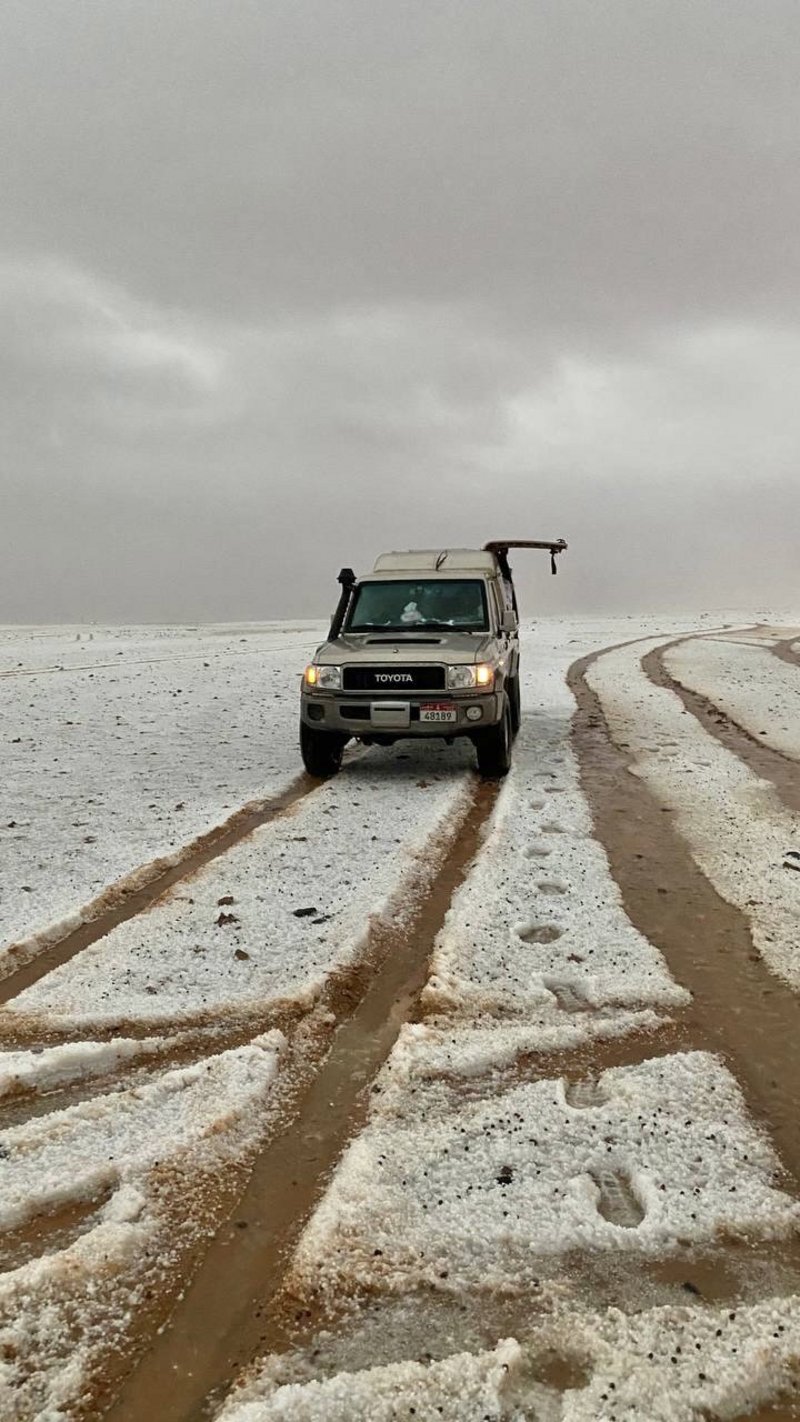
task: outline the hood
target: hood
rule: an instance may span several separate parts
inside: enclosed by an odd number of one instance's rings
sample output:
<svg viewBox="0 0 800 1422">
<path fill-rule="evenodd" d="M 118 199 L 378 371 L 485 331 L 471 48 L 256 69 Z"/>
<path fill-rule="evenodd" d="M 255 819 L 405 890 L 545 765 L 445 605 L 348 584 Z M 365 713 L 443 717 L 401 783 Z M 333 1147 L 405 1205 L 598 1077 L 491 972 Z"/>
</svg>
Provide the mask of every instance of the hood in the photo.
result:
<svg viewBox="0 0 800 1422">
<path fill-rule="evenodd" d="M 489 633 L 466 633 L 457 631 L 428 633 L 419 630 L 414 632 L 383 634 L 376 632 L 343 635 L 334 641 L 321 644 L 315 655 L 315 662 L 333 666 L 343 663 L 379 664 L 400 661 L 404 663 L 424 663 L 471 664 L 489 659 L 493 638 Z"/>
</svg>

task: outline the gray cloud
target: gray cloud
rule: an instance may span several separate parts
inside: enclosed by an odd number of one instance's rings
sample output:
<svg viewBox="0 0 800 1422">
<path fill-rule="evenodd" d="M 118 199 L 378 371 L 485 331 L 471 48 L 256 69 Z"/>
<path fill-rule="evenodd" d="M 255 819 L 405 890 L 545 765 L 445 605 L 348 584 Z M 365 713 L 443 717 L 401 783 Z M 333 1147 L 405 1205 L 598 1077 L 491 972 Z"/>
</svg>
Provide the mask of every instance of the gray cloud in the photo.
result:
<svg viewBox="0 0 800 1422">
<path fill-rule="evenodd" d="M 481 540 L 500 531 L 565 534 L 574 548 L 554 586 L 538 571 L 521 574 L 532 607 L 632 607 L 789 601 L 796 596 L 796 467 L 800 428 L 792 380 L 800 347 L 797 159 L 800 101 L 796 79 L 800 18 L 796 5 L 677 0 L 650 3 L 320 0 L 263 4 L 216 0 L 81 0 L 14 1 L 6 8 L 0 60 L 4 226 L 0 259 L 0 494 L 0 618 L 277 616 L 324 611 L 339 564 L 368 562 L 381 546 Z"/>
</svg>

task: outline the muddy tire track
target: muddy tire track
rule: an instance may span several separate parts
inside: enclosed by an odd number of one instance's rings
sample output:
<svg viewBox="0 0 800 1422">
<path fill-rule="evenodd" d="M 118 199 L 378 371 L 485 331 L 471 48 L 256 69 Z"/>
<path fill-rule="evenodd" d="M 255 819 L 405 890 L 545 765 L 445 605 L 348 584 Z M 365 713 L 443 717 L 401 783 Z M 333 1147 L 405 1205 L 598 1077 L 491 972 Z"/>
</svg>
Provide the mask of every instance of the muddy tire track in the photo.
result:
<svg viewBox="0 0 800 1422">
<path fill-rule="evenodd" d="M 781 1242 L 730 1239 L 706 1251 L 678 1250 L 664 1260 L 637 1259 L 632 1269 L 630 1253 L 619 1257 L 569 1254 L 541 1261 L 540 1276 L 597 1307 L 617 1306 L 634 1313 L 643 1306 L 701 1298 L 717 1302 L 754 1301 L 797 1288 L 800 1277 L 800 1246 L 796 1240 Z M 725 964 L 712 965 L 709 989 L 700 1002 L 696 975 L 681 973 L 671 952 L 671 910 L 664 911 L 664 880 L 651 887 L 649 903 L 664 932 L 644 931 L 658 944 L 679 979 L 696 993 L 691 1007 L 648 1039 L 647 1033 L 620 1043 L 593 1041 L 572 1052 L 520 1057 L 513 1067 L 491 1077 L 490 1092 L 506 1090 L 514 1079 L 562 1074 L 566 1104 L 577 1111 L 602 1108 L 604 1097 L 603 1071 L 609 1066 L 700 1046 L 728 1058 L 741 1081 L 739 1058 L 748 1048 L 747 1021 L 741 1041 L 734 1025 L 708 1033 L 705 1011 L 716 1008 L 721 984 L 729 980 Z M 385 1297 L 344 1299 L 333 1318 L 319 1299 L 279 1294 L 265 1320 L 260 1352 L 287 1356 L 292 1349 L 330 1345 L 330 1329 L 337 1335 L 356 1330 L 352 1353 L 375 1362 L 393 1359 L 375 1359 L 375 1336 L 360 1323 L 364 1308 L 381 1314 L 393 1306 Z M 605 792 L 623 784 L 625 803 L 613 808 L 629 825 L 629 840 L 643 862 L 642 848 L 669 833 L 684 859 L 673 872 L 675 892 L 696 876 L 698 896 L 711 914 L 719 908 L 737 922 L 740 953 L 748 970 L 753 947 L 745 920 L 720 899 L 691 859 L 688 850 L 662 819 L 662 808 L 648 793 L 651 839 L 641 843 L 641 814 L 632 822 L 627 792 L 645 788 L 626 772 L 630 763 L 612 744 L 606 729 L 610 765 L 605 765 Z M 423 1312 L 434 1336 L 438 1317 L 446 1318 L 447 1347 L 474 1347 L 477 1336 L 490 1347 L 502 1336 L 522 1337 L 541 1310 L 541 1303 L 530 1297 L 516 1304 L 517 1316 L 490 1323 L 485 1300 L 459 1302 L 457 1307 L 440 1297 L 424 1299 Z M 628 1175 L 617 1172 L 596 1179 L 599 1213 L 620 1229 L 635 1230 L 647 1213 Z M 767 1113 L 758 1107 L 766 1099 L 773 1136 L 776 1103 L 768 1087 L 782 1085 L 767 1078 L 770 1064 L 762 1059 L 754 1073 L 759 1091 L 744 1086 L 750 1112 L 763 1124 Z M 780 1148 L 793 1132 L 791 1085 L 783 1084 L 784 1129 L 777 1149 L 797 1177 L 799 1152 Z M 565 1012 L 587 1011 L 588 1006 L 574 983 L 548 983 Z M 685 912 L 696 917 L 694 934 L 683 954 L 690 966 L 706 940 L 705 919 L 695 898 Z M 759 963 L 754 979 L 757 989 L 770 990 L 774 981 Z M 787 990 L 783 995 L 784 1020 L 794 1020 L 796 1001 Z M 465 1085 L 455 1077 L 441 1078 L 461 1102 Z M 719 947 L 726 946 L 729 923 L 718 925 Z M 331 1371 L 360 1364 L 337 1357 Z M 754 1005 L 756 1020 L 769 1031 L 758 1000 Z M 625 906 L 637 927 L 644 928 L 626 896 Z M 485 1078 L 472 1089 L 483 1098 L 488 1084 Z M 644 879 L 652 882 L 652 866 L 644 865 Z M 402 1322 L 407 1321 L 409 1302 L 406 1297 Z M 580 674 L 594 657 L 577 666 Z"/>
<path fill-rule="evenodd" d="M 800 653 L 794 647 L 800 640 L 800 631 L 796 635 L 779 641 L 770 645 L 769 650 L 779 659 L 796 668 L 800 668 Z"/>
<path fill-rule="evenodd" d="M 207 1009 L 164 1022 L 153 1019 L 120 1018 L 105 1024 L 92 1024 L 84 1038 L 68 1023 L 53 1026 L 36 1014 L 16 1015 L 9 1025 L 0 1010 L 0 1049 L 40 1053 L 52 1047 L 120 1041 L 142 1042 L 144 1048 L 105 1071 L 84 1075 L 76 1063 L 74 1082 L 64 1081 L 49 1087 L 38 1087 L 35 1082 L 23 1084 L 0 1097 L 0 1128 L 54 1112 L 110 1092 L 118 1091 L 173 1068 L 189 1066 L 210 1056 L 247 1045 L 254 1038 L 276 1029 L 318 1066 L 340 1022 L 350 1016 L 365 995 L 387 952 L 394 946 L 406 905 L 427 897 L 432 869 L 456 852 L 462 819 L 468 821 L 468 809 L 462 806 L 448 826 L 436 832 L 427 845 L 425 858 L 418 855 L 406 870 L 402 882 L 380 914 L 372 914 L 365 921 L 363 937 L 350 961 L 333 968 L 324 982 L 311 992 L 302 990 L 295 996 L 250 1003 L 241 1008 Z"/>
<path fill-rule="evenodd" d="M 796 1191 L 800 1185 L 800 1149 L 794 1105 L 800 1092 L 800 1056 L 793 1048 L 798 1022 L 798 1000 L 790 989 L 768 971 L 755 949 L 744 914 L 721 898 L 694 860 L 687 843 L 673 827 L 672 816 L 631 769 L 636 759 L 613 741 L 599 698 L 586 681 L 586 670 L 604 653 L 599 651 L 572 664 L 567 679 L 578 704 L 572 730 L 582 786 L 592 812 L 597 835 L 605 849 L 627 913 L 633 924 L 661 951 L 674 977 L 692 993 L 693 1002 L 682 1016 L 694 1046 L 720 1054 L 727 1061 L 744 1094 L 751 1115 L 770 1136 Z"/>
<path fill-rule="evenodd" d="M 502 1338 L 514 1337 L 540 1363 L 541 1329 L 551 1320 L 554 1300 L 601 1313 L 612 1307 L 630 1315 L 658 1307 L 703 1303 L 717 1307 L 755 1304 L 792 1291 L 798 1275 L 798 1247 L 794 1240 L 779 1254 L 771 1241 L 718 1242 L 700 1250 L 678 1249 L 665 1259 L 631 1255 L 629 1250 L 575 1250 L 533 1257 L 539 1287 L 521 1294 L 486 1291 L 457 1295 L 423 1284 L 398 1297 L 389 1292 L 352 1292 L 333 1299 L 284 1292 L 265 1318 L 261 1352 L 252 1369 L 256 1372 L 269 1356 L 271 1378 L 284 1383 L 328 1378 L 338 1372 L 383 1366 L 410 1358 L 425 1361 L 495 1347 Z M 559 1389 L 585 1386 L 593 1369 L 568 1354 L 563 1341 L 552 1355 L 552 1385 Z M 608 1208 L 625 1216 L 610 1221 L 623 1230 L 636 1229 L 643 1210 L 628 1182 Z M 617 1192 L 617 1177 L 611 1177 L 611 1193 Z M 546 1380 L 538 1366 L 536 1380 Z M 196 1413 L 192 1422 L 207 1414 Z"/>
<path fill-rule="evenodd" d="M 97 1222 L 103 1207 L 111 1197 L 112 1191 L 110 1187 L 87 1199 L 75 1199 L 67 1201 L 48 1211 L 39 1213 L 26 1223 L 0 1233 L 0 1273 L 15 1269 L 45 1255 L 65 1249 Z"/>
<path fill-rule="evenodd" d="M 751 1114 L 773 1139 L 787 1175 L 800 1180 L 800 1149 L 794 1119 L 794 1101 L 800 1081 L 800 1063 L 791 1062 L 798 999 L 766 970 L 755 952 L 744 915 L 721 899 L 695 863 L 662 806 L 630 771 L 633 759 L 613 743 L 598 699 L 585 682 L 585 671 L 602 652 L 575 663 L 568 679 L 578 701 L 574 732 L 584 789 L 631 921 L 660 948 L 675 976 L 693 993 L 692 1005 L 648 1040 L 587 1043 L 573 1053 L 523 1055 L 510 1067 L 464 1089 L 480 1094 L 506 1090 L 515 1079 L 562 1074 L 566 1104 L 576 1110 L 601 1109 L 606 1096 L 602 1073 L 608 1066 L 682 1049 L 704 1048 L 725 1057 L 742 1087 Z M 447 1299 L 427 1292 L 396 1304 L 383 1295 L 340 1299 L 334 1309 L 307 1294 L 278 1296 L 265 1320 L 260 1353 L 282 1356 L 290 1382 L 294 1355 L 302 1356 L 301 1377 L 324 1376 L 348 1368 L 395 1361 L 394 1310 L 403 1329 L 413 1311 L 421 1357 L 492 1345 L 503 1336 L 523 1339 L 544 1310 L 533 1296 L 511 1303 Z M 665 1258 L 632 1260 L 632 1255 L 569 1254 L 543 1260 L 537 1274 L 595 1307 L 616 1306 L 632 1313 L 651 1305 L 702 1300 L 712 1303 L 752 1302 L 796 1290 L 800 1281 L 800 1240 L 774 1242 L 731 1237 L 699 1251 L 681 1247 Z M 611 1173 L 596 1179 L 599 1212 L 619 1229 L 636 1230 L 646 1209 L 627 1175 Z M 571 984 L 550 984 L 565 1011 L 586 1010 Z M 464 1083 L 444 1073 L 439 1079 L 462 1101 Z M 790 1417 L 777 1406 L 748 1417 Z"/>
<path fill-rule="evenodd" d="M 242 1047 L 275 1028 L 282 1031 L 295 1051 L 301 1050 L 304 1058 L 318 1062 L 327 1048 L 332 1032 L 331 1005 L 306 1009 L 297 1005 L 292 1016 L 277 1017 L 271 1012 L 246 1017 L 227 1025 L 218 1021 L 210 1026 L 181 1032 L 153 1043 L 152 1047 L 94 1074 L 83 1073 L 77 1066 L 74 1080 L 48 1087 L 26 1084 L 0 1098 L 0 1131 L 57 1112 L 107 1094 L 113 1094 L 150 1081 L 156 1076 L 177 1068 L 188 1067 L 230 1050 Z M 73 1036 L 64 1039 L 72 1045 L 80 1040 Z M 99 1034 L 91 1042 L 101 1041 Z"/>
<path fill-rule="evenodd" d="M 319 787 L 321 783 L 302 773 L 281 793 L 265 801 L 252 801 L 240 808 L 221 824 L 202 834 L 168 857 L 160 857 L 124 876 L 79 910 L 82 922 L 63 933 L 58 927 L 10 945 L 4 956 L 5 975 L 0 979 L 0 1005 L 8 1002 L 30 986 L 106 935 L 115 927 L 148 909 L 178 882 L 188 879 L 261 826 L 290 815 L 297 804 Z"/>
<path fill-rule="evenodd" d="M 676 694 L 684 706 L 713 737 L 742 760 L 756 775 L 772 784 L 782 802 L 791 813 L 800 814 L 800 762 L 769 746 L 734 720 L 710 699 L 686 686 L 668 671 L 663 658 L 670 649 L 687 641 L 699 639 L 681 637 L 653 650 L 643 657 L 641 663 L 642 669 L 653 684 Z"/>
<path fill-rule="evenodd" d="M 531 1052 L 522 1049 L 513 1061 L 480 1074 L 466 1076 L 447 1069 L 416 1075 L 414 1081 L 417 1089 L 433 1086 L 451 1093 L 454 1108 L 474 1099 L 484 1101 L 504 1095 L 518 1086 L 539 1081 L 563 1080 L 565 1103 L 575 1109 L 587 1109 L 607 1099 L 600 1077 L 612 1068 L 639 1066 L 644 1062 L 694 1049 L 683 1022 L 667 1020 L 648 1029 L 634 1029 L 618 1036 L 590 1038 L 573 1047 Z"/>
<path fill-rule="evenodd" d="M 185 1422 L 205 1416 L 208 1398 L 218 1401 L 238 1367 L 266 1345 L 264 1312 L 270 1308 L 299 1232 L 320 1197 L 344 1146 L 366 1117 L 367 1085 L 389 1051 L 401 1023 L 414 1014 L 417 994 L 424 981 L 428 954 L 453 892 L 467 872 L 494 801 L 496 787 L 481 787 L 458 844 L 451 848 L 412 923 L 401 930 L 390 924 L 375 924 L 368 975 L 354 980 L 341 992 L 341 1005 L 351 1009 L 365 988 L 351 1019 L 337 1030 L 329 1060 L 299 1102 L 287 1130 L 269 1143 L 233 1216 L 215 1237 L 172 1321 L 152 1347 L 152 1332 L 164 1319 L 154 1314 L 141 1328 L 137 1346 L 151 1348 L 108 1415 L 115 1422 L 158 1416 L 160 1422 Z M 590 1296 L 608 1294 L 609 1303 L 627 1299 L 632 1310 L 641 1294 L 643 1273 L 630 1270 L 630 1255 L 620 1256 L 617 1278 L 607 1258 L 578 1260 L 565 1256 L 551 1263 L 563 1279 L 575 1280 Z M 614 1063 L 615 1044 L 596 1042 L 560 1065 L 575 1092 L 574 1109 L 589 1109 L 598 1104 L 579 1084 Z M 696 995 L 693 1006 L 661 1044 L 662 1051 L 703 1044 L 728 1056 L 725 1031 L 708 1038 Z M 709 1274 L 730 1268 L 731 1287 L 719 1297 L 741 1296 L 741 1279 L 756 1265 L 760 1246 L 742 1250 L 741 1276 L 733 1268 L 738 1246 L 721 1247 Z M 687 1280 L 668 1280 L 663 1286 L 672 1302 L 678 1290 L 713 1298 L 713 1283 L 701 1291 L 695 1259 L 677 1262 Z M 198 1035 L 191 1044 L 171 1044 L 162 1061 L 183 1050 L 201 1056 L 224 1047 Z M 774 1248 L 764 1248 L 764 1278 L 752 1285 L 756 1296 L 774 1286 Z M 643 1059 L 659 1053 L 659 1046 L 644 1035 L 637 1047 L 618 1045 L 619 1054 Z M 643 786 L 616 764 L 604 789 L 609 793 L 621 779 L 641 793 Z M 653 833 L 668 833 L 681 845 L 653 799 Z M 556 1075 L 554 1056 L 543 1055 L 523 1067 Z M 694 990 L 657 936 L 644 929 L 658 945 L 678 977 Z M 800 1276 L 794 1252 L 787 1248 L 783 1265 L 793 1280 Z M 498 1322 L 497 1336 L 525 1333 L 521 1315 L 518 1328 Z M 740 917 L 703 881 L 716 903 Z M 609 757 L 626 758 L 612 745 L 606 729 Z M 652 906 L 668 919 L 661 894 Z M 798 1161 L 792 1162 L 779 1144 L 782 1159 L 797 1173 Z M 446 1307 L 437 1298 L 431 1306 L 432 1318 Z M 251 1034 L 258 1028 L 241 1024 L 234 1030 Z M 734 1071 L 744 1086 L 738 1060 L 731 1058 Z M 763 968 L 757 980 L 776 981 Z M 694 944 L 706 939 L 701 922 Z M 634 828 L 631 838 L 639 845 L 642 830 Z M 720 964 L 713 979 L 717 982 L 726 969 Z M 747 1099 L 757 1119 L 765 1115 Z M 580 1000 L 568 1010 L 586 1010 Z M 625 898 L 633 922 L 642 927 Z M 607 1200 L 614 1191 L 607 1181 Z"/>
<path fill-rule="evenodd" d="M 286 1126 L 259 1157 L 234 1214 L 217 1233 L 166 1326 L 154 1337 L 150 1330 L 136 1338 L 136 1353 L 144 1354 L 107 1415 L 116 1422 L 157 1417 L 162 1422 L 206 1416 L 206 1400 L 223 1396 L 238 1369 L 258 1350 L 263 1332 L 262 1312 L 278 1288 L 300 1231 L 320 1198 L 346 1144 L 366 1118 L 369 1085 L 389 1053 L 402 1023 L 409 1018 L 426 977 L 429 957 L 453 895 L 465 877 L 479 847 L 500 787 L 476 782 L 473 798 L 457 833 L 437 863 L 435 875 L 409 896 L 414 911 L 400 923 L 383 921 L 373 924 L 373 960 L 367 990 L 335 1033 L 329 1053 Z"/>
<path fill-rule="evenodd" d="M 276 1028 L 289 1034 L 312 1009 L 292 999 L 275 998 L 266 1007 L 252 1006 L 239 1010 L 202 1010 L 177 1020 L 174 1016 L 164 1020 L 121 1017 L 110 1022 L 81 1024 L 76 1027 L 66 1024 L 52 1025 L 48 1019 L 38 1014 L 15 1014 L 13 1022 L 8 1025 L 0 1010 L 0 1051 L 25 1050 L 36 1052 L 51 1047 L 82 1042 L 108 1042 L 125 1039 L 143 1042 L 156 1038 L 162 1043 L 154 1052 L 168 1058 L 174 1053 L 178 1059 L 182 1045 L 188 1038 L 207 1043 L 211 1051 L 215 1041 L 239 1045 L 262 1032 Z"/>
</svg>

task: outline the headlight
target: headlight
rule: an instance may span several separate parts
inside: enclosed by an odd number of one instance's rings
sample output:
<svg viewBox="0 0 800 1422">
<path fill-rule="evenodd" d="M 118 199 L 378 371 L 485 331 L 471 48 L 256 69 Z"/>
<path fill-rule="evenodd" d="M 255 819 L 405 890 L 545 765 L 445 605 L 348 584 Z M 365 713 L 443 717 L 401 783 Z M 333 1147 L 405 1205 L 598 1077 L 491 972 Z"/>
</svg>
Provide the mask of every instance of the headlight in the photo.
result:
<svg viewBox="0 0 800 1422">
<path fill-rule="evenodd" d="M 494 678 L 494 669 L 487 664 L 455 666 L 448 667 L 447 679 L 448 689 L 460 689 L 479 688 L 483 690 L 489 690 L 493 686 Z"/>
<path fill-rule="evenodd" d="M 341 689 L 342 681 L 342 670 L 340 666 L 329 666 L 312 664 L 306 668 L 305 677 L 306 686 L 336 690 Z"/>
</svg>

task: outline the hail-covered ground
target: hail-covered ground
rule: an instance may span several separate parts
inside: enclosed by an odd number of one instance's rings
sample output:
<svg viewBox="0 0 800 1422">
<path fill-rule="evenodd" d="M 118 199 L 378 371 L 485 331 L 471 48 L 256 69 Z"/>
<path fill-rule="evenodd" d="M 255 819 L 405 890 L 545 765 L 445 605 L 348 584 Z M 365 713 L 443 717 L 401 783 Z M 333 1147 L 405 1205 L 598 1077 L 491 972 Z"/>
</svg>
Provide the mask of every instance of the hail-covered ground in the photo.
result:
<svg viewBox="0 0 800 1422">
<path fill-rule="evenodd" d="M 147 1389 L 136 1392 L 136 1360 L 158 1347 L 171 1382 L 163 1417 L 199 1416 L 189 1376 L 182 1399 L 177 1336 L 194 1330 L 199 1353 L 217 1345 L 188 1289 L 261 1159 L 278 1174 L 307 1127 L 304 1101 L 345 1023 L 380 985 L 388 954 L 412 953 L 438 911 L 413 994 L 386 1002 L 386 1027 L 363 1021 L 381 1043 L 367 1091 L 330 1102 L 341 1145 L 308 1191 L 298 1179 L 271 1182 L 297 1201 L 259 1279 L 263 1342 L 235 1379 L 221 1366 L 203 1414 L 234 1422 L 419 1419 L 670 1422 L 794 1414 L 800 1366 L 800 1164 L 781 1125 L 793 1108 L 792 994 L 800 987 L 800 827 L 793 798 L 800 756 L 800 611 L 528 623 L 523 638 L 523 716 L 510 773 L 493 801 L 481 796 L 469 745 L 351 749 L 340 776 L 321 786 L 303 780 L 296 743 L 299 676 L 323 629 L 307 624 L 202 628 L 0 629 L 3 761 L 0 814 L 0 972 L 7 976 L 0 1030 L 0 1417 L 12 1422 L 72 1422 L 101 1416 L 121 1389 L 126 1418 L 145 1417 Z M 718 952 L 699 981 L 683 971 L 687 906 L 666 893 L 658 918 L 647 917 L 624 871 L 624 852 L 647 860 L 652 880 L 687 851 L 693 868 L 747 943 L 747 1039 L 738 1038 L 730 966 Z M 202 835 L 280 803 L 198 866 L 191 850 Z M 173 865 L 176 881 L 120 922 L 119 895 Z M 681 699 L 685 688 L 743 733 L 738 751 Z M 219 1291 L 235 1299 L 244 1229 L 225 1252 Z M 767 1081 L 778 1031 L 786 1031 L 787 1081 Z M 650 809 L 664 829 L 637 845 L 630 818 Z M 477 821 L 477 853 L 450 872 Z M 592 774 L 608 746 L 606 782 Z M 748 759 L 748 737 L 770 763 Z"/>
</svg>

